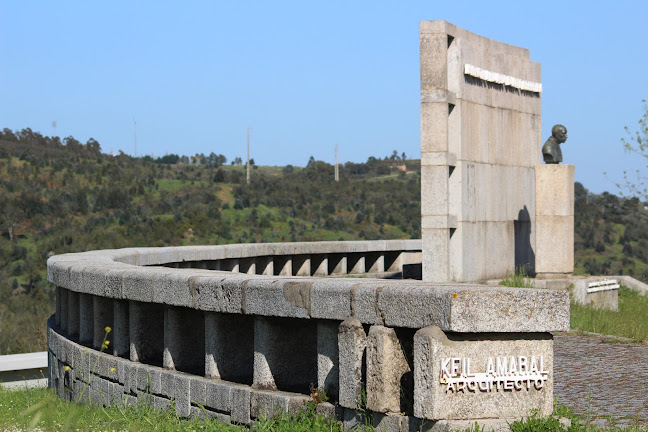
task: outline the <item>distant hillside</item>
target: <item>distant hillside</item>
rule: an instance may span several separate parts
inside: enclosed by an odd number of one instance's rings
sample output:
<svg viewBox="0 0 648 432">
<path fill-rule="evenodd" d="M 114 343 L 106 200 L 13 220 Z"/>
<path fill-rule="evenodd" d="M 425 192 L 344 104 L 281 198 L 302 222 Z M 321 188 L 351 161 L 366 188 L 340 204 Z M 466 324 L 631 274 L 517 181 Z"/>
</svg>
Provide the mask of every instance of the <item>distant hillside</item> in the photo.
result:
<svg viewBox="0 0 648 432">
<path fill-rule="evenodd" d="M 420 238 L 420 160 L 402 160 L 396 152 L 384 159 L 370 157 L 366 163 L 346 163 L 340 167 L 340 182 L 333 181 L 333 165 L 311 159 L 305 167 L 252 167 L 250 185 L 246 184 L 245 166 L 228 164 L 221 154 L 185 156 L 167 155 L 155 160 L 149 157 L 133 158 L 124 154 L 110 156 L 102 153 L 99 143 L 92 139 L 83 144 L 71 137 L 62 140 L 43 136 L 28 129 L 14 132 L 4 128 L 0 135 L 0 355 L 45 349 L 44 322 L 53 311 L 53 291 L 45 279 L 45 260 L 52 254 L 108 248 L 262 242 L 372 239 Z M 629 274 L 644 280 L 648 278 L 648 213 L 638 200 L 624 200 L 610 194 L 592 195 L 576 183 L 576 269 L 579 273 L 608 274 Z"/>
<path fill-rule="evenodd" d="M 252 167 L 250 185 L 246 185 L 245 166 L 225 164 L 225 157 L 217 154 L 188 156 L 168 155 L 154 160 L 149 157 L 135 158 L 122 154 L 113 157 L 102 153 L 95 139 L 83 144 L 69 136 L 62 142 L 57 138 L 45 137 L 28 129 L 16 133 L 6 129 L 0 133 L 0 305 L 0 354 L 44 349 L 44 321 L 53 312 L 53 293 L 45 280 L 45 262 L 49 255 L 95 249 L 146 246 L 330 240 L 420 238 L 420 161 L 403 161 L 395 154 L 385 159 L 370 158 L 366 163 L 346 163 L 340 167 L 340 182 L 333 181 L 333 165 L 311 159 L 305 167 Z"/>
</svg>

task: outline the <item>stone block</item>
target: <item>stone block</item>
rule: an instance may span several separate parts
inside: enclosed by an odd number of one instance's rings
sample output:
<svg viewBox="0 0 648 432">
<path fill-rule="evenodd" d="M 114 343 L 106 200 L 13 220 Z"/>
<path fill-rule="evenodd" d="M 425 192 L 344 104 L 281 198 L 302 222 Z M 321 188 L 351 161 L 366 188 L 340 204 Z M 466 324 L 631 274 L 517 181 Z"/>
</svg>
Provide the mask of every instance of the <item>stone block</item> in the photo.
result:
<svg viewBox="0 0 648 432">
<path fill-rule="evenodd" d="M 573 273 L 574 263 L 574 216 L 537 216 L 536 223 L 536 254 L 535 258 L 536 262 L 535 266 L 538 277 L 545 277 L 549 278 L 551 274 L 564 276 Z"/>
<path fill-rule="evenodd" d="M 175 374 L 174 400 L 175 404 L 176 414 L 181 417 L 189 417 L 191 408 L 190 397 L 190 384 L 191 380 L 189 375 L 181 374 Z"/>
<path fill-rule="evenodd" d="M 162 394 L 162 370 L 158 368 L 149 366 L 141 365 L 138 369 L 137 388 L 144 392 L 154 394 Z M 167 389 L 169 388 L 169 384 L 167 382 Z"/>
<path fill-rule="evenodd" d="M 301 279 L 264 279 L 258 278 L 248 281 L 245 287 L 245 313 L 255 315 L 301 318 L 310 318 L 312 292 L 312 281 Z"/>
<path fill-rule="evenodd" d="M 566 164 L 545 164 L 545 165 L 535 165 L 536 203 L 536 216 L 574 216 L 574 180 L 575 166 Z"/>
<path fill-rule="evenodd" d="M 494 334 L 481 335 L 475 334 L 447 334 L 434 325 L 418 331 L 414 338 L 414 413 L 418 418 L 455 420 L 489 418 L 506 418 L 527 416 L 532 409 L 538 409 L 541 415 L 550 415 L 553 409 L 553 339 L 550 333 L 537 334 L 508 334 L 498 337 Z"/>
<path fill-rule="evenodd" d="M 135 395 L 138 393 L 138 383 L 139 369 L 144 366 L 134 362 L 124 362 L 124 378 L 123 376 L 124 390 L 125 392 L 130 394 Z M 119 376 L 119 369 L 118 374 Z"/>
<path fill-rule="evenodd" d="M 315 318 L 343 320 L 351 314 L 351 288 L 358 282 L 342 279 L 320 278 L 314 278 L 312 286 L 312 305 L 311 316 Z"/>
<path fill-rule="evenodd" d="M 444 282 L 449 280 L 449 239 L 450 233 L 449 229 L 427 229 L 422 229 L 423 255 L 423 280 L 433 282 Z"/>
<path fill-rule="evenodd" d="M 190 399 L 192 404 L 206 405 L 206 385 L 209 380 L 202 378 L 198 378 L 192 377 L 190 381 Z"/>
<path fill-rule="evenodd" d="M 288 393 L 276 391 L 252 390 L 250 398 L 251 414 L 252 418 L 269 417 L 282 413 L 289 412 L 295 414 L 299 410 L 304 408 L 306 402 L 310 401 L 310 397 L 303 395 L 297 395 L 292 393 Z"/>
<path fill-rule="evenodd" d="M 243 306 L 242 302 L 243 296 L 243 283 L 246 279 L 239 277 L 228 276 L 227 278 L 218 276 L 220 277 L 201 277 L 193 279 L 191 283 L 195 306 L 196 308 L 207 311 L 222 312 L 237 314 L 241 313 Z"/>
<path fill-rule="evenodd" d="M 342 418 L 342 422 L 344 429 L 348 431 L 352 430 L 356 430 L 360 429 L 369 424 L 367 416 L 364 412 L 358 412 L 353 409 L 345 408 Z"/>
<path fill-rule="evenodd" d="M 340 324 L 338 336 L 339 360 L 339 404 L 344 407 L 353 409 L 358 407 L 362 392 L 363 382 L 362 372 L 363 366 L 363 357 L 366 349 L 367 337 L 360 321 L 354 317 L 349 317 Z"/>
<path fill-rule="evenodd" d="M 155 396 L 157 395 L 152 395 L 151 398 L 152 405 L 154 409 L 159 410 L 165 410 L 170 408 L 171 400 L 163 397 Z"/>
<path fill-rule="evenodd" d="M 124 298 L 123 293 L 123 275 L 126 269 L 116 268 L 105 271 L 105 276 L 104 285 L 103 289 L 106 297 L 115 298 L 117 299 Z M 129 284 L 129 290 L 132 284 Z"/>
<path fill-rule="evenodd" d="M 352 286 L 351 291 L 351 314 L 362 322 L 372 324 L 382 324 L 383 322 L 377 306 L 379 292 L 380 292 L 385 284 L 385 281 L 364 281 L 359 282 Z"/>
<path fill-rule="evenodd" d="M 457 287 L 438 287 L 439 291 L 445 291 L 451 300 L 451 310 L 448 330 L 458 332 L 552 332 L 569 330 L 569 297 L 567 292 L 544 290 L 478 286 L 461 288 Z"/>
<path fill-rule="evenodd" d="M 250 424 L 251 420 L 250 415 L 250 407 L 251 389 L 247 386 L 232 385 L 231 390 L 231 421 L 243 424 Z"/>
<path fill-rule="evenodd" d="M 618 311 L 618 296 L 619 288 L 614 288 L 605 289 L 588 293 L 587 291 L 590 284 L 604 281 L 616 281 L 616 285 L 618 285 L 618 279 L 601 277 L 599 278 L 576 279 L 572 281 L 573 287 L 571 291 L 573 301 L 576 303 L 596 308 Z M 607 288 L 602 286 L 603 287 L 592 287 L 595 288 Z"/>
<path fill-rule="evenodd" d="M 386 414 L 380 413 L 374 413 L 372 417 L 372 425 L 376 431 L 393 432 L 401 432 L 401 427 L 405 417 L 399 414 L 394 414 L 390 413 Z"/>
<path fill-rule="evenodd" d="M 153 280 L 154 274 L 158 273 L 162 269 L 149 269 L 135 268 L 124 271 L 121 275 L 122 290 L 121 294 L 124 299 L 132 300 L 140 302 L 153 302 Z M 109 276 L 107 273 L 107 279 Z"/>
<path fill-rule="evenodd" d="M 404 287 L 400 285 L 388 286 L 382 289 L 377 300 L 377 307 L 382 313 L 385 325 L 392 327 L 416 327 L 429 320 L 446 329 L 449 324 L 451 305 L 451 298 L 440 291 L 430 287 L 414 286 Z"/>
<path fill-rule="evenodd" d="M 205 406 L 213 410 L 221 412 L 228 412 L 232 411 L 232 385 L 226 382 L 218 380 L 210 380 L 205 383 L 206 393 Z"/>
<path fill-rule="evenodd" d="M 385 413 L 390 412 L 398 414 L 401 410 L 401 381 L 403 377 L 410 369 L 394 329 L 375 325 L 370 328 L 367 340 L 367 353 L 366 357 L 367 377 L 366 383 L 367 399 L 367 408 L 374 411 Z"/>
</svg>

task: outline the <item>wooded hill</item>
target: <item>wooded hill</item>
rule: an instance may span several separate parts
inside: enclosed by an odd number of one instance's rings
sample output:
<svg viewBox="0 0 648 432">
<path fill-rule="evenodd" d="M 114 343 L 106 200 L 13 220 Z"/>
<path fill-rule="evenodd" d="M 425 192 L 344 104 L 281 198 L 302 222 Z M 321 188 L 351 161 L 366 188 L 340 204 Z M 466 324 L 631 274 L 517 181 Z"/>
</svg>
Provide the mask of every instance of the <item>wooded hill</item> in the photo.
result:
<svg viewBox="0 0 648 432">
<path fill-rule="evenodd" d="M 64 139 L 46 137 L 28 129 L 14 132 L 4 128 L 0 138 L 0 354 L 45 350 L 44 323 L 54 309 L 52 288 L 45 280 L 45 259 L 53 254 L 108 248 L 262 242 L 374 239 L 420 238 L 420 160 L 406 160 L 396 152 L 384 159 L 371 157 L 364 163 L 348 162 L 340 166 L 340 182 L 333 181 L 333 165 L 311 158 L 304 168 L 253 166 L 250 185 L 246 185 L 245 168 L 238 157 L 235 165 L 226 165 L 226 158 L 220 154 L 134 158 L 122 153 L 116 156 L 103 154 L 98 142 L 92 139 L 83 144 L 71 137 Z M 648 214 L 639 200 L 623 200 L 611 194 L 592 195 L 576 184 L 576 241 L 577 271 L 601 274 L 630 274 L 644 279 L 648 277 Z"/>
</svg>

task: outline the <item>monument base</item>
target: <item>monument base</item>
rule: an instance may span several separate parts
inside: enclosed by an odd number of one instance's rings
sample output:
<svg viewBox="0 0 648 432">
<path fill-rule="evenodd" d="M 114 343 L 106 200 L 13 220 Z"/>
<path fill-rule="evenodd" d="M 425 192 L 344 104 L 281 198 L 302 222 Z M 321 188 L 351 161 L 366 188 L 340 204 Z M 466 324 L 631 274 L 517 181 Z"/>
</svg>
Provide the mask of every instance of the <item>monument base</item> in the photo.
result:
<svg viewBox="0 0 648 432">
<path fill-rule="evenodd" d="M 556 279 L 565 278 L 573 273 L 574 265 L 574 177 L 575 167 L 571 165 L 548 164 L 535 166 L 536 190 L 536 243 L 535 270 L 537 279 Z"/>
</svg>

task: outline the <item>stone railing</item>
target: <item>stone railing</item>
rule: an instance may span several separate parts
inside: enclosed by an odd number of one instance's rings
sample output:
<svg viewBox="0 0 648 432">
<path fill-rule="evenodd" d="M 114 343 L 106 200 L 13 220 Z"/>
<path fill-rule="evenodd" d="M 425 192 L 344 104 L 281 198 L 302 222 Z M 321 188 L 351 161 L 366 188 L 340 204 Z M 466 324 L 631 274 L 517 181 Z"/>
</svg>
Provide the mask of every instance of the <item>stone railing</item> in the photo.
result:
<svg viewBox="0 0 648 432">
<path fill-rule="evenodd" d="M 552 332 L 569 329 L 569 300 L 567 292 L 357 277 L 367 274 L 393 276 L 413 257 L 420 260 L 420 241 L 378 241 L 374 242 L 330 242 L 107 250 L 55 256 L 48 260 L 48 280 L 56 286 L 56 315 L 49 320 L 49 383 L 67 400 L 86 396 L 100 404 L 151 402 L 156 407 L 167 406 L 173 398 L 178 415 L 213 415 L 227 421 L 247 424 L 265 412 L 295 410 L 311 399 L 312 390 L 325 391 L 330 402 L 317 405 L 320 412 L 343 420 L 347 429 L 367 420 L 367 414 L 378 428 L 389 430 L 414 430 L 424 422 L 434 424 L 447 421 L 523 417 L 535 408 L 546 415 L 553 410 Z M 107 327 L 111 327 L 107 349 L 102 350 Z"/>
</svg>

